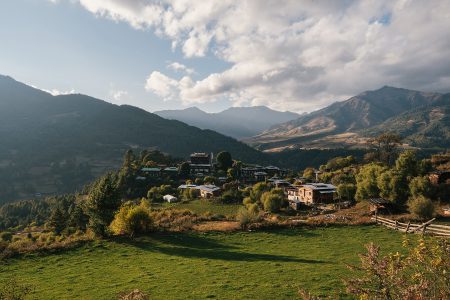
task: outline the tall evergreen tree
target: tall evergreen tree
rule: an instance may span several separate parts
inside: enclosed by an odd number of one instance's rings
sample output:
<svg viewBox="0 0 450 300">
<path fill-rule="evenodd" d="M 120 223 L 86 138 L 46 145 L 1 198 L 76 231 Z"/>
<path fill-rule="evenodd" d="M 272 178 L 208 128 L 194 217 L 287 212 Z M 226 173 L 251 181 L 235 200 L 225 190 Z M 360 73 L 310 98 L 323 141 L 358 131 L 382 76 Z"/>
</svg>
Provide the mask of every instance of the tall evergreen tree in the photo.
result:
<svg viewBox="0 0 450 300">
<path fill-rule="evenodd" d="M 52 212 L 52 213 L 49 219 L 48 223 L 52 228 L 56 234 L 61 234 L 61 233 L 66 227 L 66 217 L 65 215 L 59 207 L 56 207 Z"/>
<path fill-rule="evenodd" d="M 223 151 L 218 154 L 216 159 L 218 164 L 219 169 L 225 171 L 225 172 L 230 168 L 231 168 L 233 163 L 231 154 L 230 153 L 226 151 Z"/>
<path fill-rule="evenodd" d="M 86 212 L 89 217 L 89 226 L 97 235 L 104 236 L 107 234 L 106 230 L 113 219 L 115 211 L 119 208 L 121 203 L 120 192 L 117 180 L 116 175 L 112 173 L 108 173 L 96 182 L 89 193 L 86 202 Z"/>
</svg>

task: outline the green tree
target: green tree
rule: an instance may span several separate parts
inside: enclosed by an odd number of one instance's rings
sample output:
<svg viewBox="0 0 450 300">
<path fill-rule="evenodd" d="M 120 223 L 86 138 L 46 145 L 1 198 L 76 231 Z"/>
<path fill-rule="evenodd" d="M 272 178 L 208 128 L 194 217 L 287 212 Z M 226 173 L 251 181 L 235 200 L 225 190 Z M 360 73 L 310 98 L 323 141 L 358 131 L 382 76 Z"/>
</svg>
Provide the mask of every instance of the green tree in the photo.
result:
<svg viewBox="0 0 450 300">
<path fill-rule="evenodd" d="M 188 162 L 184 162 L 180 164 L 178 168 L 178 174 L 183 177 L 185 177 L 189 175 L 190 173 L 190 164 Z"/>
<path fill-rule="evenodd" d="M 403 176 L 406 178 L 411 178 L 417 176 L 419 172 L 419 165 L 415 152 L 410 150 L 409 150 L 402 152 L 397 159 L 395 163 L 395 167 L 397 171 L 398 172 Z"/>
<path fill-rule="evenodd" d="M 380 135 L 374 138 L 369 140 L 369 143 L 374 147 L 378 157 L 379 161 L 384 163 L 391 166 L 394 161 L 397 151 L 398 146 L 399 146 L 401 141 L 401 137 L 397 134 L 389 132 Z"/>
<path fill-rule="evenodd" d="M 329 171 L 333 171 L 347 167 L 351 165 L 351 164 L 355 162 L 355 160 L 353 156 L 348 156 L 346 157 L 336 157 L 328 161 L 324 169 L 331 170 Z"/>
<path fill-rule="evenodd" d="M 354 184 L 350 183 L 342 183 L 344 184 L 339 184 L 337 187 L 337 192 L 340 198 L 346 201 L 353 201 L 355 197 L 356 191 L 356 187 Z"/>
<path fill-rule="evenodd" d="M 336 174 L 335 174 L 331 180 L 331 183 L 336 186 L 340 185 L 341 184 L 355 184 L 356 182 L 355 177 L 353 174 L 349 173 L 340 172 Z"/>
<path fill-rule="evenodd" d="M 374 163 L 369 164 L 365 165 L 361 168 L 356 176 L 357 188 L 356 192 L 355 197 L 358 201 L 366 200 L 366 199 L 379 197 L 380 190 L 377 183 L 377 179 L 379 176 L 385 169 L 381 166 Z"/>
<path fill-rule="evenodd" d="M 122 168 L 118 171 L 117 187 L 121 189 L 122 193 L 130 194 L 131 188 L 132 187 L 137 174 L 137 167 L 135 159 L 136 159 L 133 151 L 130 148 L 125 154 L 123 160 Z"/>
<path fill-rule="evenodd" d="M 284 199 L 280 195 L 271 193 L 272 192 L 266 192 L 262 195 L 261 200 L 263 203 L 264 210 L 268 212 L 278 212 L 281 208 L 283 204 Z"/>
<path fill-rule="evenodd" d="M 230 153 L 226 151 L 223 151 L 218 154 L 216 159 L 218 164 L 218 168 L 224 171 L 226 171 L 230 168 L 231 168 L 233 164 L 232 157 Z"/>
<path fill-rule="evenodd" d="M 250 196 L 249 196 L 253 201 L 254 203 L 259 202 L 260 202 L 262 194 L 270 189 L 269 185 L 267 183 L 263 182 L 259 182 L 255 184 L 250 191 Z"/>
<path fill-rule="evenodd" d="M 309 167 L 305 169 L 302 176 L 307 179 L 311 181 L 313 181 L 315 178 L 315 172 L 314 168 L 310 167 Z"/>
<path fill-rule="evenodd" d="M 429 198 L 433 198 L 435 195 L 435 190 L 428 177 L 426 176 L 421 177 L 419 176 L 420 177 L 415 177 L 410 181 L 409 188 L 410 193 L 413 198 L 420 197 L 418 196 L 423 196 Z"/>
<path fill-rule="evenodd" d="M 419 176 L 423 176 L 429 173 L 433 170 L 433 167 L 431 159 L 424 159 L 420 161 L 418 165 L 418 174 Z"/>
<path fill-rule="evenodd" d="M 72 211 L 70 212 L 68 224 L 69 226 L 77 229 L 84 230 L 86 229 L 86 226 L 89 220 L 88 216 L 84 213 L 80 205 L 75 205 Z"/>
<path fill-rule="evenodd" d="M 67 220 L 65 215 L 59 207 L 56 207 L 52 212 L 48 222 L 49 226 L 52 228 L 55 233 L 59 235 L 66 227 L 66 220 Z"/>
<path fill-rule="evenodd" d="M 109 225 L 113 219 L 115 211 L 120 207 L 121 202 L 120 193 L 117 182 L 116 176 L 112 173 L 108 173 L 97 181 L 90 190 L 85 203 L 86 213 L 89 217 L 89 226 L 96 235 L 105 236 Z"/>
<path fill-rule="evenodd" d="M 409 191 L 407 183 L 406 178 L 394 170 L 387 170 L 379 175 L 377 179 L 377 184 L 380 192 L 380 196 L 393 202 L 399 204 L 403 204 L 408 198 Z"/>
<path fill-rule="evenodd" d="M 424 220 L 431 219 L 435 214 L 435 205 L 430 199 L 423 196 L 419 196 L 417 197 L 411 198 L 408 202 L 408 209 L 413 215 L 422 220 Z"/>
</svg>

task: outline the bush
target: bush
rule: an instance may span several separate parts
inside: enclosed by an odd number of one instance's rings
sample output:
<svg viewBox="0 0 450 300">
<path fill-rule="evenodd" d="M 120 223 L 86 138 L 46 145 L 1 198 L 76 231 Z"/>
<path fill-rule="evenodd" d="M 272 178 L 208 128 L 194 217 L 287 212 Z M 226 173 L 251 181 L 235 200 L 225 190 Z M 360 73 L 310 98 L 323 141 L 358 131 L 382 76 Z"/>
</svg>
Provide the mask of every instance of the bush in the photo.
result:
<svg viewBox="0 0 450 300">
<path fill-rule="evenodd" d="M 122 206 L 115 216 L 110 226 L 112 232 L 117 235 L 123 235 L 123 234 L 131 236 L 131 237 L 138 233 L 146 233 L 150 231 L 152 227 L 152 220 L 150 216 L 150 211 L 146 205 L 142 201 L 141 205 L 136 206 L 128 203 Z"/>
<path fill-rule="evenodd" d="M 426 175 L 422 177 L 414 177 L 411 181 L 409 185 L 409 189 L 411 196 L 415 198 L 419 196 L 423 196 L 425 197 L 432 198 L 434 195 L 434 188 L 429 179 Z"/>
<path fill-rule="evenodd" d="M 272 192 L 265 192 L 261 198 L 262 202 L 263 202 L 264 210 L 268 212 L 278 212 L 281 208 L 283 204 L 283 197 L 280 197 L 282 196 L 275 194 L 270 193 Z"/>
<path fill-rule="evenodd" d="M 450 299 L 450 245 L 448 241 L 444 239 L 433 239 L 425 240 L 421 239 L 415 247 L 409 247 L 406 239 L 403 246 L 408 249 L 408 255 L 392 254 L 382 257 L 380 255 L 380 248 L 372 244 L 367 245 L 367 254 L 360 255 L 361 262 L 361 266 L 348 266 L 351 270 L 356 271 L 353 279 L 348 280 L 345 282 L 348 292 L 356 296 L 360 299 Z"/>
<path fill-rule="evenodd" d="M 0 240 L 7 242 L 11 242 L 12 240 L 13 234 L 9 232 L 4 232 L 0 233 Z"/>
<path fill-rule="evenodd" d="M 408 207 L 410 212 L 418 218 L 423 220 L 432 218 L 435 214 L 435 205 L 430 199 L 423 196 L 417 196 L 419 197 L 411 198 L 408 202 Z"/>
<path fill-rule="evenodd" d="M 241 207 L 238 211 L 236 217 L 240 224 L 241 228 L 245 229 L 249 225 L 256 222 L 260 219 L 258 206 L 256 204 L 252 204 L 248 206 L 250 207 Z"/>
<path fill-rule="evenodd" d="M 254 203 L 254 202 L 250 197 L 246 197 L 243 199 L 243 203 L 244 205 L 248 205 Z"/>
</svg>

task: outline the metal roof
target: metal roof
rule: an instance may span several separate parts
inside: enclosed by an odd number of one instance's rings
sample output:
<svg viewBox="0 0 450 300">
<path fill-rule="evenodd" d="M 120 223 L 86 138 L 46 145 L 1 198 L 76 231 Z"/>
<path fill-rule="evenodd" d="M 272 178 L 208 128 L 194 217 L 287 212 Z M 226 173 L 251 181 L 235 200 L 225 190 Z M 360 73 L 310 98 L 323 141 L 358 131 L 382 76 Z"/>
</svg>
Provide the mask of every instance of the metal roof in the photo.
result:
<svg viewBox="0 0 450 300">
<path fill-rule="evenodd" d="M 198 186 L 193 184 L 183 184 L 178 187 L 180 189 L 194 188 L 198 188 Z"/>
<path fill-rule="evenodd" d="M 151 168 L 145 167 L 141 169 L 141 171 L 148 172 L 157 172 L 161 171 L 161 168 Z"/>
<path fill-rule="evenodd" d="M 166 171 L 178 171 L 178 168 L 176 167 L 167 167 L 163 170 Z"/>
<path fill-rule="evenodd" d="M 220 187 L 218 187 L 214 185 L 202 185 L 197 187 L 199 188 L 197 189 L 209 192 L 212 192 L 220 190 Z"/>
<path fill-rule="evenodd" d="M 309 183 L 311 184 L 306 184 L 301 187 L 304 187 L 309 188 L 315 190 L 327 190 L 331 189 L 335 190 L 336 188 L 337 187 L 331 184 L 321 183 Z"/>
</svg>

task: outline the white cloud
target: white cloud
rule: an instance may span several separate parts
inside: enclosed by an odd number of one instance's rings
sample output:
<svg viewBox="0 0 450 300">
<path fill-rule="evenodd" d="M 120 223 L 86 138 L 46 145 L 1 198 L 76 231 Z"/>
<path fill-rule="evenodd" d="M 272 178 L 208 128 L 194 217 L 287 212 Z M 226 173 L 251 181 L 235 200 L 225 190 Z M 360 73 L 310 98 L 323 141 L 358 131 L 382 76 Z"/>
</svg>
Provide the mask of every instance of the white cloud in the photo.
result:
<svg viewBox="0 0 450 300">
<path fill-rule="evenodd" d="M 157 95 L 165 100 L 171 100 L 176 93 L 176 89 L 180 86 L 179 82 L 175 80 L 170 78 L 163 74 L 157 71 L 153 71 L 147 79 L 145 87 L 146 90 L 151 91 Z"/>
<path fill-rule="evenodd" d="M 124 98 L 128 96 L 128 92 L 127 91 L 119 90 L 112 90 L 110 93 L 113 99 L 117 101 L 123 100 Z"/>
<path fill-rule="evenodd" d="M 146 88 L 165 99 L 180 99 L 185 103 L 195 103 L 213 101 L 222 98 L 229 98 L 236 105 L 268 105 L 276 109 L 304 111 L 317 108 L 367 89 L 375 89 L 385 84 L 422 90 L 448 90 L 450 86 L 450 20 L 448 16 L 450 1 L 445 0 L 427 1 L 416 0 L 342 1 L 275 0 L 271 1 L 249 0 L 221 0 L 201 1 L 187 0 L 137 1 L 115 0 L 79 0 L 84 7 L 96 15 L 130 23 L 134 28 L 154 30 L 158 35 L 172 41 L 172 47 L 181 49 L 186 57 L 200 57 L 210 54 L 231 64 L 230 69 L 208 75 L 204 78 L 195 81 L 189 77 L 175 80 L 155 70 L 148 78 Z"/>
<path fill-rule="evenodd" d="M 180 63 L 176 62 L 173 62 L 169 64 L 168 63 L 167 68 L 175 71 L 176 72 L 184 72 L 188 74 L 192 74 L 195 73 L 194 69 L 188 67 Z"/>
</svg>

